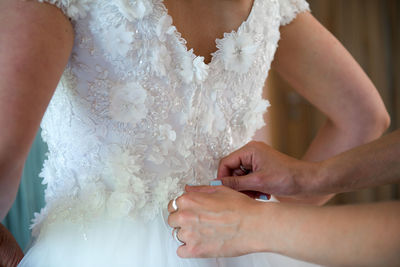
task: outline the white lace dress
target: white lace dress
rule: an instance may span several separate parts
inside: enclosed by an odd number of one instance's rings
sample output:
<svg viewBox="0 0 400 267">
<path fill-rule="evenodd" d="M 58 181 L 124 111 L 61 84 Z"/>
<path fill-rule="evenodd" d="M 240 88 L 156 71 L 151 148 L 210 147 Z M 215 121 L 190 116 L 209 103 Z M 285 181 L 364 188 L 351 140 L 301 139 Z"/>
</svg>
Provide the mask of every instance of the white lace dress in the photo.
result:
<svg viewBox="0 0 400 267">
<path fill-rule="evenodd" d="M 279 27 L 288 23 L 300 12 L 308 10 L 308 4 L 303 0 L 255 0 L 250 15 L 237 30 L 224 34 L 224 38 L 216 40 L 218 50 L 214 53 L 210 64 L 205 64 L 203 58 L 188 50 L 161 0 L 38 0 L 55 4 L 71 19 L 75 32 L 75 43 L 69 62 L 42 121 L 42 136 L 50 149 L 41 174 L 46 187 L 46 206 L 34 219 L 33 229 L 34 243 L 19 266 L 169 266 L 201 267 L 218 266 L 298 266 L 304 263 L 277 255 L 262 253 L 227 259 L 181 259 L 176 255 L 177 243 L 172 239 L 171 230 L 165 221 L 167 202 L 182 191 L 185 184 L 206 184 L 215 177 L 219 159 L 248 142 L 256 130 L 264 125 L 263 115 L 269 103 L 261 98 L 263 86 L 280 37 Z"/>
</svg>

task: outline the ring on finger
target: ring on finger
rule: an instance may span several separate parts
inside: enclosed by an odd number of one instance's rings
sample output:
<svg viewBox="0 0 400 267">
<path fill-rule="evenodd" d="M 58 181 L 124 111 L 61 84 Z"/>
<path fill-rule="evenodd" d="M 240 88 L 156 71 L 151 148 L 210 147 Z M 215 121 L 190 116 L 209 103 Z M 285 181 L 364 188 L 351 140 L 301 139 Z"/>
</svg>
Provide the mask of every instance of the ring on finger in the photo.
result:
<svg viewBox="0 0 400 267">
<path fill-rule="evenodd" d="M 177 198 L 179 197 L 175 197 L 172 202 L 172 207 L 174 211 L 174 212 L 178 210 L 177 202 Z"/>
<path fill-rule="evenodd" d="M 180 229 L 180 227 L 176 227 L 175 229 L 174 227 L 172 234 L 173 232 L 173 237 L 177 243 L 181 244 L 179 245 L 184 245 L 185 243 L 179 239 L 178 234 L 178 233 Z"/>
<path fill-rule="evenodd" d="M 250 173 L 251 171 L 247 169 L 242 165 L 239 166 L 239 167 L 241 171 L 243 171 L 246 175 Z"/>
</svg>

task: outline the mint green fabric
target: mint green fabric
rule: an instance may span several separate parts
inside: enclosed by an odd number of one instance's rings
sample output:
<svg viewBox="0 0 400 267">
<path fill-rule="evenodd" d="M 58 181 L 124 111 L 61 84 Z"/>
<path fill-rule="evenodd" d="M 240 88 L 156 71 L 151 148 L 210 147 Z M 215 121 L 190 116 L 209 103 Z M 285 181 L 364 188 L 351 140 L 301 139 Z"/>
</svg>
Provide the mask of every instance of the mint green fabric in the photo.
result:
<svg viewBox="0 0 400 267">
<path fill-rule="evenodd" d="M 29 244 L 31 235 L 31 232 L 29 228 L 34 212 L 38 212 L 44 205 L 44 187 L 41 183 L 41 178 L 38 177 L 39 172 L 40 173 L 47 149 L 46 145 L 42 140 L 40 136 L 40 131 L 39 131 L 32 146 L 24 167 L 22 178 L 18 193 L 15 202 L 3 222 L 3 223 L 10 231 L 12 233 L 23 250 L 25 250 Z"/>
</svg>

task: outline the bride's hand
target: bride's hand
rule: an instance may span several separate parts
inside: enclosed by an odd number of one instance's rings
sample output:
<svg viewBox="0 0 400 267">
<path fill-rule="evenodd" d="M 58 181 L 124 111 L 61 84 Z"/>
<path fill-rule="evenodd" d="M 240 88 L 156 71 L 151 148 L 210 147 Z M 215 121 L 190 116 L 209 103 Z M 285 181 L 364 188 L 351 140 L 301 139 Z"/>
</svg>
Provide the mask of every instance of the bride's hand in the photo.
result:
<svg viewBox="0 0 400 267">
<path fill-rule="evenodd" d="M 290 157 L 275 150 L 264 143 L 253 141 L 224 158 L 220 162 L 218 172 L 218 179 L 222 180 L 222 184 L 238 191 L 244 191 L 248 190 L 261 192 L 278 196 L 295 196 L 307 194 L 312 194 L 318 190 L 316 188 L 319 181 L 315 179 L 318 168 L 318 163 L 307 162 L 298 160 Z"/>
<path fill-rule="evenodd" d="M 258 251 L 262 247 L 260 237 L 254 230 L 259 223 L 266 225 L 267 222 L 261 222 L 258 220 L 259 212 L 258 207 L 262 204 L 243 194 L 224 186 L 186 186 L 186 193 L 176 199 L 177 210 L 175 211 L 171 200 L 168 206 L 169 213 L 168 224 L 174 228 L 178 228 L 177 238 L 184 243 L 178 248 L 177 252 L 178 256 L 185 258 L 222 257 L 230 257 Z"/>
</svg>

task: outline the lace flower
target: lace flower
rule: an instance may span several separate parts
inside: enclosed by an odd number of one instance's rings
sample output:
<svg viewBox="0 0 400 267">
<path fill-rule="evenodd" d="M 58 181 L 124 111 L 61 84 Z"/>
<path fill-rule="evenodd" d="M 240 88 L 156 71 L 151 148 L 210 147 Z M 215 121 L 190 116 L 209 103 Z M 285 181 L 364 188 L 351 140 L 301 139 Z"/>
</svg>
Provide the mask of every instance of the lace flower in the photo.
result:
<svg viewBox="0 0 400 267">
<path fill-rule="evenodd" d="M 131 49 L 133 40 L 134 40 L 133 35 L 130 31 L 126 30 L 126 28 L 124 24 L 122 24 L 117 27 L 110 30 L 107 35 L 107 40 L 103 42 L 102 42 L 105 46 L 106 51 L 111 54 L 111 56 L 115 58 L 119 56 L 121 57 L 125 57 L 129 51 Z"/>
<path fill-rule="evenodd" d="M 140 167 L 137 162 L 138 159 L 137 156 L 131 154 L 129 150 L 125 149 L 122 149 L 122 147 L 116 144 L 112 144 L 108 146 L 108 161 L 107 159 L 108 164 L 113 170 L 114 172 L 123 171 L 129 172 L 130 174 L 137 173 L 140 169 Z"/>
<path fill-rule="evenodd" d="M 148 160 L 156 164 L 162 164 L 168 156 L 170 150 L 174 147 L 174 143 L 173 143 L 176 139 L 176 132 L 173 130 L 171 125 L 167 124 L 164 124 L 159 126 L 157 138 L 158 142 L 159 141 L 157 145 L 153 145 L 149 154 L 147 158 L 147 160 Z"/>
<path fill-rule="evenodd" d="M 209 66 L 204 63 L 204 57 L 198 56 L 196 57 L 193 53 L 193 49 L 192 49 L 188 51 L 189 53 L 185 52 L 183 53 L 187 53 L 182 57 L 182 66 L 180 71 L 179 71 L 181 76 L 185 83 L 189 84 L 194 81 L 197 83 L 200 83 L 206 79 L 208 75 L 208 70 Z"/>
<path fill-rule="evenodd" d="M 159 20 L 159 21 L 156 25 L 155 32 L 161 42 L 165 41 L 165 35 L 167 34 L 171 34 L 174 32 L 175 28 L 176 27 L 172 26 L 172 19 L 168 14 L 164 14 Z"/>
<path fill-rule="evenodd" d="M 170 124 L 159 125 L 159 137 L 158 139 L 162 141 L 163 140 L 168 140 L 175 141 L 176 139 L 176 133 L 172 128 Z"/>
<path fill-rule="evenodd" d="M 48 214 L 46 206 L 45 208 L 41 208 L 41 209 L 39 213 L 35 212 L 34 214 L 34 218 L 31 221 L 32 224 L 31 224 L 29 228 L 32 230 L 32 235 L 33 237 L 37 237 L 38 236 L 40 232 L 40 228 L 43 222 L 44 222 Z"/>
<path fill-rule="evenodd" d="M 248 132 L 254 133 L 254 131 L 261 128 L 265 124 L 263 116 L 270 104 L 268 100 L 261 99 L 255 103 L 252 103 L 253 108 L 249 109 L 244 115 L 242 119 L 242 124 L 246 126 Z"/>
<path fill-rule="evenodd" d="M 110 196 L 107 201 L 107 210 L 109 214 L 113 217 L 123 217 L 128 215 L 132 211 L 135 206 L 135 202 L 130 195 L 131 194 L 118 192 L 113 192 Z"/>
<path fill-rule="evenodd" d="M 82 190 L 80 194 L 80 200 L 88 207 L 90 211 L 95 212 L 102 209 L 104 206 L 106 198 L 106 189 L 104 184 L 99 181 L 95 182 L 96 181 L 91 181 L 93 182 L 86 183 Z"/>
<path fill-rule="evenodd" d="M 209 104 L 204 108 L 204 112 L 201 113 L 199 118 L 202 132 L 207 133 L 213 136 L 218 136 L 221 132 L 225 130 L 226 125 L 226 121 L 223 113 L 217 102 L 217 96 L 216 92 L 211 92 L 209 99 Z"/>
<path fill-rule="evenodd" d="M 145 103 L 147 96 L 147 92 L 139 83 L 133 82 L 126 85 L 114 87 L 111 93 L 110 114 L 112 118 L 118 121 L 126 123 L 130 123 L 135 124 L 141 121 L 146 115 L 148 111 Z"/>
<path fill-rule="evenodd" d="M 254 61 L 255 53 L 258 47 L 258 44 L 254 42 L 250 34 L 243 32 L 240 34 L 233 32 L 229 34 L 225 34 L 223 39 L 217 40 L 217 46 L 221 53 L 225 68 L 227 70 L 236 72 L 240 74 L 246 73 L 249 69 Z"/>
<path fill-rule="evenodd" d="M 162 76 L 165 76 L 167 72 L 165 66 L 169 66 L 170 62 L 171 62 L 171 58 L 168 50 L 164 44 L 156 44 L 156 45 L 152 47 L 152 51 L 150 59 L 151 65 L 154 71 L 158 74 Z"/>
<path fill-rule="evenodd" d="M 162 206 L 165 206 L 168 202 L 171 199 L 180 194 L 182 190 L 179 185 L 179 183 L 180 179 L 178 178 L 166 177 L 165 180 L 160 181 L 154 190 L 154 197 L 155 203 L 159 203 L 161 207 Z"/>
<path fill-rule="evenodd" d="M 279 3 L 281 19 L 281 25 L 286 25 L 290 23 L 297 15 L 298 14 L 305 11 L 310 11 L 310 9 L 308 3 L 304 0 L 280 0 Z"/>
<path fill-rule="evenodd" d="M 115 0 L 116 5 L 118 6 L 119 10 L 129 21 L 133 21 L 136 19 L 141 19 L 148 15 L 152 12 L 153 8 L 151 3 L 147 0 Z"/>
</svg>

